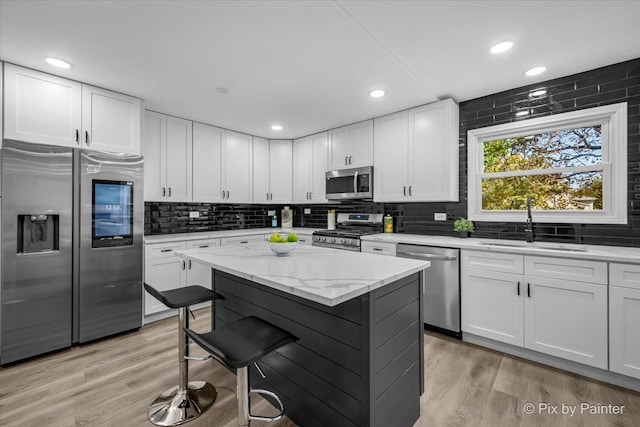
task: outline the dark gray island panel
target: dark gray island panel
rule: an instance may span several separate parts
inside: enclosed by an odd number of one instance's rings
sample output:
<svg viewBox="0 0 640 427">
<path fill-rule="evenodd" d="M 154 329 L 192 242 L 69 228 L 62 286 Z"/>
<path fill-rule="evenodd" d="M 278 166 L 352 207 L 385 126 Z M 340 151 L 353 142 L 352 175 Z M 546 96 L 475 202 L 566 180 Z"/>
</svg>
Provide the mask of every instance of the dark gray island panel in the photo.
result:
<svg viewBox="0 0 640 427">
<path fill-rule="evenodd" d="M 419 400 L 423 386 L 423 333 L 421 319 L 422 296 L 419 272 L 371 292 L 332 307 L 327 306 L 264 286 L 230 274 L 214 270 L 214 287 L 226 300 L 216 300 L 212 327 L 250 315 L 258 316 L 300 337 L 298 342 L 286 346 L 265 357 L 260 364 L 267 378 L 263 379 L 251 367 L 251 386 L 272 390 L 278 394 L 285 404 L 286 415 L 300 426 L 390 426 L 411 427 L 420 416 Z"/>
</svg>

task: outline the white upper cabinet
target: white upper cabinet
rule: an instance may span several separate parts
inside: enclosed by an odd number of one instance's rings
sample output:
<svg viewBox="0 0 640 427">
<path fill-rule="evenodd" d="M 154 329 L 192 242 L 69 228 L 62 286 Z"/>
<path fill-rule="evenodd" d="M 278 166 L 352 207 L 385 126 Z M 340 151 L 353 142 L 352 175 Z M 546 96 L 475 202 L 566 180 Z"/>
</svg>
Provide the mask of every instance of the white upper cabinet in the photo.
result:
<svg viewBox="0 0 640 427">
<path fill-rule="evenodd" d="M 192 200 L 192 122 L 158 113 L 145 111 L 145 126 L 143 150 L 143 155 L 145 159 L 145 187 L 144 192 L 146 201 L 163 201 L 186 202 Z"/>
<path fill-rule="evenodd" d="M 223 177 L 222 164 L 222 156 L 224 136 L 224 130 L 211 126 L 199 123 L 193 123 L 193 202 L 218 202 L 222 201 L 222 181 Z"/>
<path fill-rule="evenodd" d="M 327 131 L 317 134 L 299 139 L 294 141 L 293 150 L 293 199 L 294 203 L 326 203 L 325 192 L 325 174 L 327 170 Z"/>
<path fill-rule="evenodd" d="M 329 170 L 353 168 L 372 165 L 374 156 L 373 149 L 373 120 L 369 120 L 328 131 L 329 157 Z"/>
<path fill-rule="evenodd" d="M 458 106 L 451 100 L 445 100 L 375 119 L 374 132 L 374 200 L 378 202 L 399 201 L 425 202 L 436 201 L 458 201 L 458 164 L 459 160 L 458 135 Z"/>
<path fill-rule="evenodd" d="M 224 172 L 223 189 L 224 193 L 223 202 L 240 203 L 251 203 L 252 199 L 252 136 L 230 131 L 225 131 L 225 139 L 223 147 L 223 156 L 224 160 L 223 167 Z"/>
<path fill-rule="evenodd" d="M 83 132 L 82 139 L 84 148 L 101 151 L 115 152 L 129 154 L 140 154 L 140 133 L 141 101 L 136 98 L 108 91 L 83 84 L 82 91 L 82 124 Z"/>
<path fill-rule="evenodd" d="M 291 140 L 268 140 L 261 138 L 254 137 L 253 158 L 254 165 L 253 170 L 254 185 L 253 190 L 254 195 L 253 200 L 256 203 L 272 203 L 279 204 L 292 202 L 292 153 L 293 149 Z"/>
<path fill-rule="evenodd" d="M 4 65 L 4 93 L 4 138 L 36 143 L 74 147 L 80 147 L 82 84 L 77 82 L 9 64 Z"/>
<path fill-rule="evenodd" d="M 5 63 L 4 137 L 21 141 L 132 154 L 140 154 L 140 138 L 141 104 L 139 99 L 93 87 L 59 77 Z"/>
</svg>

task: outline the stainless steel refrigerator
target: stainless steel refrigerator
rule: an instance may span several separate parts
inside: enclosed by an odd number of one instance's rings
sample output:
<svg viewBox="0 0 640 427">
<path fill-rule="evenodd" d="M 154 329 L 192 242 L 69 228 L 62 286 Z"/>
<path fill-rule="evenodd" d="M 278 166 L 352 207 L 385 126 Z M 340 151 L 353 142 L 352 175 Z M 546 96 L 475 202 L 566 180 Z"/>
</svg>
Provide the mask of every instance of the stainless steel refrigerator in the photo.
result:
<svg viewBox="0 0 640 427">
<path fill-rule="evenodd" d="M 2 203 L 1 222 L 2 240 L 0 302 L 0 362 L 6 364 L 66 347 L 140 327 L 142 322 L 143 157 L 98 152 L 4 140 L 2 150 Z"/>
</svg>

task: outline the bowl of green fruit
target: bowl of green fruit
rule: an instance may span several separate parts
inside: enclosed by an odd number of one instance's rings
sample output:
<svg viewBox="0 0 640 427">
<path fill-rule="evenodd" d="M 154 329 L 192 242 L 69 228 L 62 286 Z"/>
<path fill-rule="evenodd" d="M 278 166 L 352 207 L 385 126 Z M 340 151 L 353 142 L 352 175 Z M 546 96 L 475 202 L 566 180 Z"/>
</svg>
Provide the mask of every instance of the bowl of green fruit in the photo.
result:
<svg viewBox="0 0 640 427">
<path fill-rule="evenodd" d="M 287 235 L 277 232 L 274 233 L 272 233 L 268 242 L 271 249 L 277 256 L 284 256 L 290 253 L 296 247 L 298 240 L 298 236 L 294 233 L 290 233 Z"/>
</svg>

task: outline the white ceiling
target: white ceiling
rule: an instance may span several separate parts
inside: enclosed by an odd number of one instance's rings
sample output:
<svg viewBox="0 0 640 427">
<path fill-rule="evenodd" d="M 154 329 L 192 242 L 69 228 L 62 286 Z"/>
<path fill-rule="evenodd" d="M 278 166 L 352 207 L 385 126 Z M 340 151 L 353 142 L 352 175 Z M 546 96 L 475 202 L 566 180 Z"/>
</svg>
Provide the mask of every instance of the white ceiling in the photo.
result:
<svg viewBox="0 0 640 427">
<path fill-rule="evenodd" d="M 226 1 L 56 1 L 0 0 L 0 59 L 143 98 L 146 108 L 267 138 L 294 138 L 449 97 L 459 102 L 505 90 L 640 57 L 640 1 Z M 512 38 L 516 44 L 512 50 L 498 57 L 487 52 L 492 43 Z M 75 66 L 67 71 L 53 68 L 41 59 L 48 55 L 68 60 Z M 547 65 L 547 72 L 535 78 L 524 77 L 523 70 L 538 64 Z M 369 98 L 368 91 L 382 87 L 389 95 L 379 99 Z M 269 129 L 272 123 L 280 123 L 285 128 L 278 133 Z M 215 92 L 218 87 L 228 88 L 228 95 Z"/>
</svg>

